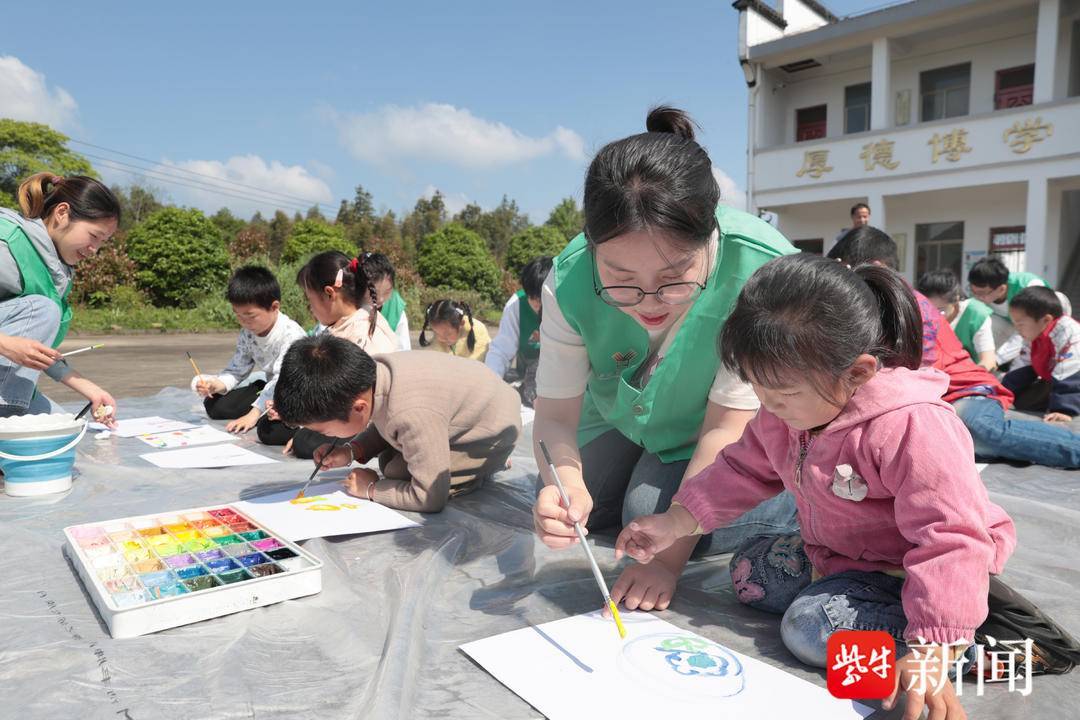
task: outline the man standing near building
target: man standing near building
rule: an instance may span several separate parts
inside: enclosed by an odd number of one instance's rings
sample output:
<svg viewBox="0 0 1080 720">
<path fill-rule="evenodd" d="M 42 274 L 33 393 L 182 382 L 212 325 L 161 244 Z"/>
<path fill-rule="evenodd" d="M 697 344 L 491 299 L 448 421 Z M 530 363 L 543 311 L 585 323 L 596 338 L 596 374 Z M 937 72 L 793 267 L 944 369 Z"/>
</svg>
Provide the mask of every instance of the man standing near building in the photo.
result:
<svg viewBox="0 0 1080 720">
<path fill-rule="evenodd" d="M 841 230 L 835 238 L 834 243 L 838 242 L 850 231 L 869 224 L 871 212 L 868 205 L 860 202 L 854 205 L 850 211 L 851 227 Z"/>
</svg>

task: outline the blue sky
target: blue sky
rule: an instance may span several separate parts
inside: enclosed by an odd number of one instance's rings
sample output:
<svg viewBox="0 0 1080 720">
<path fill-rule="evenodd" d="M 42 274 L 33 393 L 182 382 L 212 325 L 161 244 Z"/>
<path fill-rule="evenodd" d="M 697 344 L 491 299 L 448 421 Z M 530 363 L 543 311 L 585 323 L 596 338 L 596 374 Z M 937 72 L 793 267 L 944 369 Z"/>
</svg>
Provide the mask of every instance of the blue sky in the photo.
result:
<svg viewBox="0 0 1080 720">
<path fill-rule="evenodd" d="M 229 186 L 241 199 L 144 174 L 144 182 L 164 190 L 173 201 L 212 210 L 226 204 L 246 217 L 257 207 L 267 211 L 277 203 L 252 199 L 254 188 L 286 194 L 290 212 L 310 198 L 334 208 L 359 182 L 372 192 L 378 207 L 407 211 L 418 197 L 438 187 L 454 210 L 470 200 L 490 209 L 507 193 L 538 223 L 563 196 L 580 196 L 583 172 L 593 152 L 608 141 L 642 130 L 648 106 L 665 101 L 687 109 L 703 127 L 702 139 L 718 169 L 733 179 L 727 192 L 738 194 L 745 180 L 745 86 L 736 60 L 737 14 L 728 1 L 687 0 L 671 4 L 598 0 L 530 2 L 401 2 L 254 3 L 250 2 L 184 3 L 11 3 L 4 10 L 5 30 L 0 50 L 0 115 L 49 122 L 76 139 L 159 163 L 151 172 Z M 110 181 L 131 183 L 132 178 L 113 163 L 149 164 L 75 143 L 72 148 L 113 159 L 93 162 Z M 880 3 L 851 0 L 825 0 L 838 16 Z"/>
</svg>

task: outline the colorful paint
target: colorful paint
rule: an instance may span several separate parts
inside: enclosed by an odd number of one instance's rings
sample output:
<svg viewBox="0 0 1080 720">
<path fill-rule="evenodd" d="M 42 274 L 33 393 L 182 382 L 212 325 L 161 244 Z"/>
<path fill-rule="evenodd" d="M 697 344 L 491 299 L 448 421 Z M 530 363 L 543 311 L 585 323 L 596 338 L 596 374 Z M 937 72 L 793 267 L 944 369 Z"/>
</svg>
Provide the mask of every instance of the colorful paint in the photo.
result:
<svg viewBox="0 0 1080 720">
<path fill-rule="evenodd" d="M 270 532 L 230 508 L 213 508 L 183 513 L 69 528 L 69 535 L 87 572 L 103 588 L 114 606 L 124 610 L 163 600 L 180 598 L 201 592 L 306 569 L 313 565 Z"/>
</svg>

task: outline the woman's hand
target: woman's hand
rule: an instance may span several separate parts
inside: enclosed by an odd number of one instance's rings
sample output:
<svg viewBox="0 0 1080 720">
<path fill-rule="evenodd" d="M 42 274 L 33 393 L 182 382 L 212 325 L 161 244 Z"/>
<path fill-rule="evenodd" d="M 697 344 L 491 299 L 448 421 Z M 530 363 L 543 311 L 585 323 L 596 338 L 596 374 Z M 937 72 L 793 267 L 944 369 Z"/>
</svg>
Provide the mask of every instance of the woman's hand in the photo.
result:
<svg viewBox="0 0 1080 720">
<path fill-rule="evenodd" d="M 200 376 L 195 385 L 195 391 L 202 397 L 207 398 L 216 395 L 223 395 L 227 393 L 226 387 L 223 381 L 213 376 Z"/>
<path fill-rule="evenodd" d="M 656 554 L 668 548 L 679 538 L 691 535 L 698 526 L 696 519 L 682 505 L 673 505 L 667 512 L 638 518 L 629 523 L 620 533 L 616 541 L 615 550 L 616 561 L 626 554 L 640 563 L 649 563 Z"/>
<path fill-rule="evenodd" d="M 889 711 L 895 706 L 899 693 L 904 692 L 907 697 L 906 710 L 902 720 L 918 720 L 925 705 L 931 720 L 966 720 L 967 716 L 960 703 L 953 685 L 947 676 L 952 665 L 950 647 L 945 645 L 934 645 L 921 649 L 913 647 L 909 653 L 896 662 L 897 683 L 891 695 L 883 701 L 882 708 Z"/>
<path fill-rule="evenodd" d="M 94 420 L 104 425 L 110 429 L 115 429 L 117 426 L 116 417 L 116 402 L 110 394 L 94 384 L 93 388 L 88 390 L 84 395 L 91 404 L 91 414 Z"/>
<path fill-rule="evenodd" d="M 0 354 L 16 364 L 33 370 L 42 371 L 46 370 L 62 357 L 60 352 L 33 339 L 13 336 L 0 336 Z"/>
<path fill-rule="evenodd" d="M 321 463 L 322 469 L 327 469 L 343 467 L 347 467 L 353 463 L 353 453 L 351 445 L 348 443 L 334 447 L 333 444 L 324 444 L 315 449 L 313 453 L 313 460 L 317 466 Z"/>
<path fill-rule="evenodd" d="M 570 502 L 568 507 L 564 507 L 558 487 L 554 485 L 547 485 L 539 493 L 533 509 L 534 528 L 543 543 L 551 549 L 562 549 L 579 542 L 574 525 L 575 521 L 580 523 L 584 529 L 593 505 L 592 497 L 584 486 L 569 485 L 565 488 Z"/>
</svg>

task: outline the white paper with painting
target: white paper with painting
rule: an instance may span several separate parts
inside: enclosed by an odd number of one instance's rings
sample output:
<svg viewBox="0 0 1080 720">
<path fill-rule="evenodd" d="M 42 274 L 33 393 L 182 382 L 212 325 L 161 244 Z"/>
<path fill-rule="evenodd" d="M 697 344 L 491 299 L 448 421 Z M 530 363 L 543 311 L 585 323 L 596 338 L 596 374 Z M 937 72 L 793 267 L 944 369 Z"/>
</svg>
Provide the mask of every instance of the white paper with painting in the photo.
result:
<svg viewBox="0 0 1080 720">
<path fill-rule="evenodd" d="M 392 509 L 354 497 L 344 492 L 338 482 L 325 482 L 308 487 L 304 498 L 296 499 L 298 487 L 294 489 L 234 503 L 236 508 L 293 542 L 311 538 L 379 532 L 417 526 L 418 524 Z"/>
<path fill-rule="evenodd" d="M 464 645 L 460 648 L 502 683 L 551 720 L 568 720 L 585 717 L 626 718 L 653 717 L 681 717 L 722 718 L 798 718 L 802 720 L 862 720 L 874 711 L 869 706 L 832 697 L 827 690 L 646 613 L 630 612 L 621 615 L 627 631 L 626 640 L 620 640 L 611 619 L 605 619 L 597 612 L 525 628 Z"/>
<path fill-rule="evenodd" d="M 141 458 L 160 468 L 175 469 L 218 468 L 250 465 L 273 464 L 278 461 L 231 443 L 172 450 L 139 455 Z"/>
<path fill-rule="evenodd" d="M 235 441 L 239 437 L 207 425 L 197 427 L 135 436 L 141 441 L 152 447 L 160 449 L 172 449 L 223 442 Z"/>
</svg>

